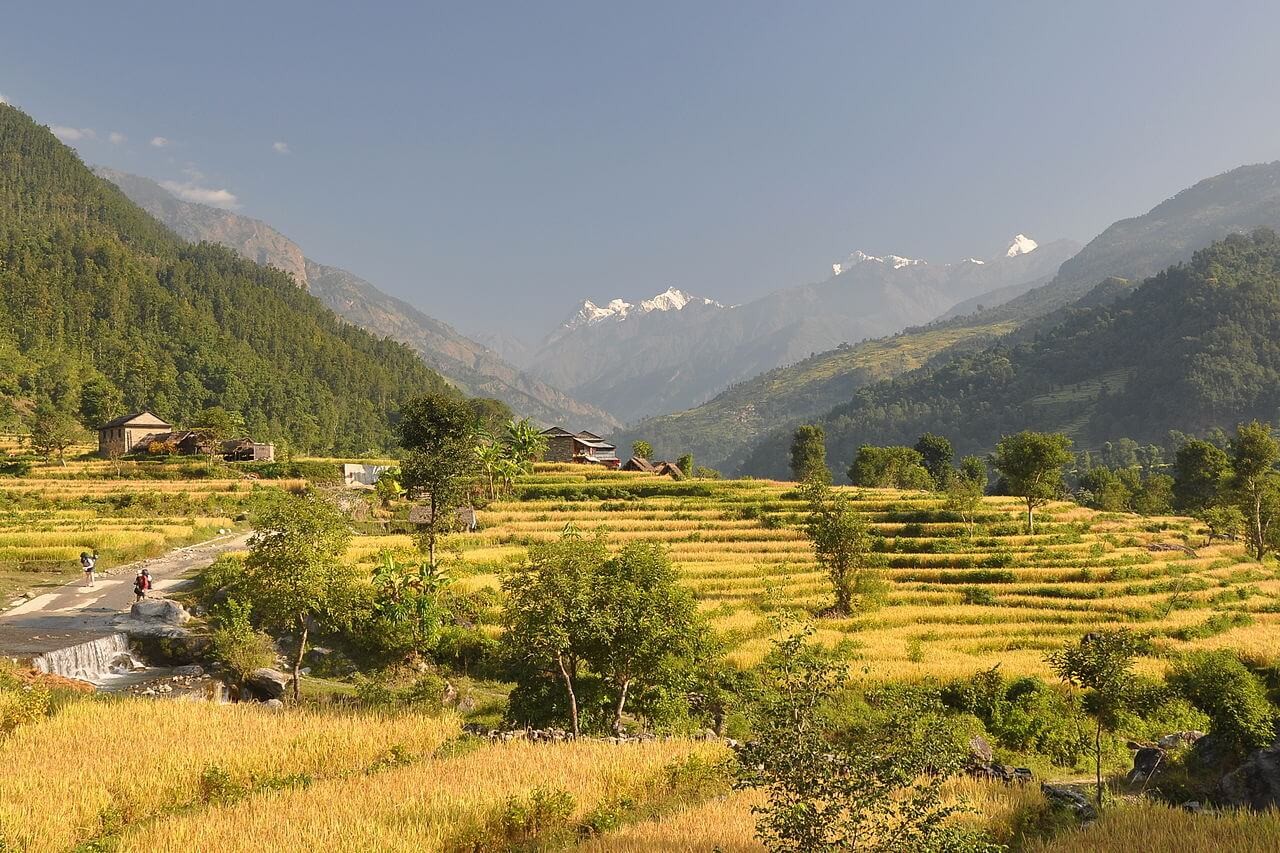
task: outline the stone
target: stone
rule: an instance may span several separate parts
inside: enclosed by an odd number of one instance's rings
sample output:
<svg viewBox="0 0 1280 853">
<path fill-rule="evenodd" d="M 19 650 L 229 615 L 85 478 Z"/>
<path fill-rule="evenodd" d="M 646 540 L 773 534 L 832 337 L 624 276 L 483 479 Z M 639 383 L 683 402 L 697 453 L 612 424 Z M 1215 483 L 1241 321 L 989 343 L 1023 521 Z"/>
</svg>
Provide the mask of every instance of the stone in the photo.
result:
<svg viewBox="0 0 1280 853">
<path fill-rule="evenodd" d="M 1053 785 L 1042 783 L 1041 789 L 1046 797 L 1055 808 L 1060 808 L 1068 811 L 1082 824 L 1091 823 L 1097 819 L 1097 812 L 1092 803 L 1081 793 L 1065 786 Z"/>
<path fill-rule="evenodd" d="M 176 667 L 173 671 L 173 675 L 184 677 L 199 677 L 204 675 L 205 671 L 203 667 L 197 664 L 191 664 Z"/>
<path fill-rule="evenodd" d="M 186 623 L 191 617 L 184 606 L 179 602 L 168 599 L 145 599 L 133 604 L 130 611 L 130 620 L 142 623 L 158 623 L 177 626 Z"/>
<path fill-rule="evenodd" d="M 1205 736 L 1204 732 L 1196 730 L 1191 730 L 1171 733 L 1160 738 L 1156 744 L 1161 748 L 1167 750 L 1173 749 L 1194 744 Z"/>
<path fill-rule="evenodd" d="M 244 681 L 243 688 L 253 698 L 263 701 L 279 699 L 284 695 L 290 680 L 288 675 L 277 670 L 266 668 L 262 668 L 253 671 Z"/>
<path fill-rule="evenodd" d="M 970 759 L 972 763 L 980 765 L 990 765 L 993 760 L 993 751 L 989 742 L 983 737 L 979 735 L 971 738 L 968 743 L 970 751 Z"/>
<path fill-rule="evenodd" d="M 1271 808 L 1280 808 L 1280 740 L 1270 747 L 1252 752 L 1239 767 L 1223 776 L 1218 787 L 1220 804 L 1238 808 L 1247 808 L 1254 811 L 1261 811 Z"/>
<path fill-rule="evenodd" d="M 1167 754 L 1165 750 L 1159 747 L 1139 745 L 1130 745 L 1131 750 L 1136 747 L 1132 768 L 1126 779 L 1131 784 L 1149 781 L 1161 767 L 1167 764 L 1166 760 Z"/>
<path fill-rule="evenodd" d="M 282 709 L 285 707 L 282 700 L 273 698 L 274 699 L 269 699 L 263 704 L 267 707 L 275 709 Z"/>
</svg>

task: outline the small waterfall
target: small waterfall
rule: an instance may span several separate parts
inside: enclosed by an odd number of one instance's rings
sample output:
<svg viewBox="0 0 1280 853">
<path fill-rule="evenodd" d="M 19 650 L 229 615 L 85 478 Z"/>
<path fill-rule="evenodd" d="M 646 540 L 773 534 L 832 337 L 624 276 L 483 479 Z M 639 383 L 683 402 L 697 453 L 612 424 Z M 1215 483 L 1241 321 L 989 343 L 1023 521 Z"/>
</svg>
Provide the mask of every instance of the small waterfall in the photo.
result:
<svg viewBox="0 0 1280 853">
<path fill-rule="evenodd" d="M 146 668 L 131 652 L 126 634 L 117 634 L 45 653 L 33 659 L 33 667 L 41 672 L 84 681 L 100 686 L 109 684 L 114 676 L 123 676 Z"/>
</svg>

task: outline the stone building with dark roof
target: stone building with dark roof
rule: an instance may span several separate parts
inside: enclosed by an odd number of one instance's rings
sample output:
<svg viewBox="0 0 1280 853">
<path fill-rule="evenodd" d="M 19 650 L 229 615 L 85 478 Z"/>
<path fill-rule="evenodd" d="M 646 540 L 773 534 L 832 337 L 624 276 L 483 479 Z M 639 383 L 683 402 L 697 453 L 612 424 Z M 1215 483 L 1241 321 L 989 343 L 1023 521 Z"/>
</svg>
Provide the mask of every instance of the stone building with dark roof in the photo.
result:
<svg viewBox="0 0 1280 853">
<path fill-rule="evenodd" d="M 583 464 L 595 464 L 617 469 L 621 463 L 615 445 L 590 432 L 584 431 L 574 434 L 558 426 L 544 430 L 542 434 L 547 439 L 547 449 L 543 460 L 550 462 L 563 462 Z"/>
</svg>

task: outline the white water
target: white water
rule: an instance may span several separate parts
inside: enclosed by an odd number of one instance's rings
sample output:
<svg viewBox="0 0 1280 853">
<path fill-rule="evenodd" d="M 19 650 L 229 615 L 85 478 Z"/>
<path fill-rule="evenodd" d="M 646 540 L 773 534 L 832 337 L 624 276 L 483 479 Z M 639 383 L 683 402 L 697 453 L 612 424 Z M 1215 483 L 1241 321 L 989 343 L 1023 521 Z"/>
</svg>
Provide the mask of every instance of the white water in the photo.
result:
<svg viewBox="0 0 1280 853">
<path fill-rule="evenodd" d="M 41 672 L 84 681 L 103 687 L 146 668 L 131 652 L 126 634 L 117 634 L 49 652 L 36 657 L 33 661 L 34 668 Z"/>
</svg>

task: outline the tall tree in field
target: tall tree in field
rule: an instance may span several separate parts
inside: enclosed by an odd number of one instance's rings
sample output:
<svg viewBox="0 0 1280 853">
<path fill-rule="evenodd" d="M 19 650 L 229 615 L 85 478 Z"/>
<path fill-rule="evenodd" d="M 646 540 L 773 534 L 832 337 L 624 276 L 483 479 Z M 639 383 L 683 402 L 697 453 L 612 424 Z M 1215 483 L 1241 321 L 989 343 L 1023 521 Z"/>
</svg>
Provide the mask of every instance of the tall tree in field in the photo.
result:
<svg viewBox="0 0 1280 853">
<path fill-rule="evenodd" d="M 1027 533 L 1034 533 L 1034 509 L 1058 496 L 1062 487 L 1062 468 L 1072 460 L 1070 439 L 1060 434 L 1026 431 L 1000 439 L 992 461 L 994 466 L 1004 477 L 1011 493 L 1024 499 L 1027 510 Z"/>
<path fill-rule="evenodd" d="M 1231 476 L 1231 461 L 1226 452 L 1213 444 L 1202 440 L 1190 440 L 1181 445 L 1176 452 L 1174 466 L 1174 506 L 1180 511 L 1193 513 L 1203 511 L 1218 501 Z"/>
<path fill-rule="evenodd" d="M 537 694 L 540 686 L 535 679 L 550 678 L 559 683 L 563 691 L 571 731 L 576 736 L 580 734 L 582 725 L 578 686 L 597 633 L 598 615 L 594 607 L 597 578 L 609 556 L 603 538 L 585 539 L 575 533 L 567 533 L 559 541 L 530 546 L 528 562 L 512 569 L 501 581 L 506 598 L 503 641 L 509 656 L 520 661 L 522 671 L 534 677 L 524 683 L 518 681 L 510 702 L 513 711 L 523 704 L 546 705 L 541 702 L 530 703 L 528 694 Z"/>
<path fill-rule="evenodd" d="M 1102 750 L 1103 730 L 1114 730 L 1120 714 L 1131 697 L 1134 682 L 1132 668 L 1141 647 L 1141 641 L 1126 629 L 1088 633 L 1076 645 L 1069 645 L 1046 656 L 1047 663 L 1062 680 L 1087 691 L 1086 708 L 1095 719 L 1096 726 L 1094 743 L 1096 795 L 1099 812 L 1103 809 Z"/>
<path fill-rule="evenodd" d="M 1274 546 L 1276 521 L 1280 511 L 1280 486 L 1277 482 L 1276 462 L 1280 459 L 1280 443 L 1273 437 L 1270 425 L 1256 421 L 1238 427 L 1229 447 L 1232 471 L 1232 485 L 1246 520 L 1246 538 L 1251 554 L 1260 562 Z"/>
<path fill-rule="evenodd" d="M 653 447 L 648 441 L 642 440 L 637 440 L 632 443 L 632 455 L 646 460 L 652 459 L 653 453 Z"/>
<path fill-rule="evenodd" d="M 278 628 L 297 631 L 299 638 L 292 676 L 293 699 L 299 700 L 299 674 L 313 621 L 339 628 L 348 621 L 355 588 L 355 574 L 340 559 L 351 537 L 348 520 L 336 506 L 319 495 L 288 498 L 274 505 L 258 520 L 245 564 L 246 575 L 245 590 L 253 611 Z"/>
<path fill-rule="evenodd" d="M 846 615 L 856 609 L 867 609 L 877 604 L 884 594 L 884 583 L 872 566 L 873 537 L 866 519 L 849 504 L 847 497 L 821 482 L 811 481 L 804 490 L 809 507 L 805 528 L 817 561 L 828 573 L 835 596 L 834 612 Z"/>
<path fill-rule="evenodd" d="M 952 464 L 954 457 L 954 450 L 952 444 L 946 437 L 930 433 L 922 434 L 914 447 L 923 459 L 923 464 L 933 480 L 935 489 L 941 491 L 945 490 L 953 473 Z"/>
<path fill-rule="evenodd" d="M 511 419 L 506 425 L 504 440 L 510 449 L 511 457 L 522 470 L 531 470 L 532 463 L 541 460 L 547 449 L 547 438 L 528 417 L 518 420 Z"/>
<path fill-rule="evenodd" d="M 402 409 L 397 431 L 401 443 L 408 453 L 401 466 L 402 484 L 412 498 L 426 502 L 428 512 L 419 537 L 433 571 L 437 566 L 437 546 L 440 538 L 457 527 L 457 513 L 480 474 L 475 448 L 480 430 L 477 412 L 467 400 L 444 394 L 434 394 L 411 399 Z"/>
<path fill-rule="evenodd" d="M 790 449 L 790 467 L 796 482 L 807 482 L 815 480 L 829 484 L 831 478 L 830 471 L 826 462 L 825 432 L 821 425 L 802 425 L 795 430 Z"/>
<path fill-rule="evenodd" d="M 85 433 L 73 415 L 58 408 L 48 401 L 43 401 L 36 406 L 33 414 L 31 431 L 27 440 L 31 447 L 44 458 L 47 464 L 55 453 L 61 465 L 65 467 L 65 454 L 66 450 L 85 438 Z"/>
<path fill-rule="evenodd" d="M 945 490 L 946 499 L 945 504 L 948 510 L 957 514 L 965 524 L 969 536 L 973 536 L 976 528 L 976 519 L 981 506 L 987 483 L 987 474 L 986 467 L 981 458 L 967 455 L 962 461 L 960 470 L 952 472 Z"/>
<path fill-rule="evenodd" d="M 699 646 L 698 638 L 704 632 L 691 594 L 677 584 L 677 572 L 663 546 L 657 543 L 632 543 L 604 564 L 596 579 L 592 608 L 597 619 L 590 662 L 613 691 L 611 728 L 616 736 L 622 734 L 622 717 L 632 688 L 660 685 L 668 680 L 677 664 L 690 658 Z"/>
</svg>

